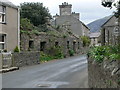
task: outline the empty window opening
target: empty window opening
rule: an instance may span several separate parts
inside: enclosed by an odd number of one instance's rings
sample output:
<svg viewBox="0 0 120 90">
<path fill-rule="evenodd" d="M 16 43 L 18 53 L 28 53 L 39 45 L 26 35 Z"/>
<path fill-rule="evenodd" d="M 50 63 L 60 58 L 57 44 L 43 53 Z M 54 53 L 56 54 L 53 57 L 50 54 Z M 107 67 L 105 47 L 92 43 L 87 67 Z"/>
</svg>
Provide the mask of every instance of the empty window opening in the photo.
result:
<svg viewBox="0 0 120 90">
<path fill-rule="evenodd" d="M 40 45 L 40 51 L 44 51 L 46 46 L 46 42 L 41 42 Z"/>
<path fill-rule="evenodd" d="M 35 41 L 31 40 L 29 42 L 29 48 L 34 48 L 34 42 Z"/>
<path fill-rule="evenodd" d="M 59 43 L 57 42 L 55 42 L 55 47 L 58 47 L 59 45 Z"/>
<path fill-rule="evenodd" d="M 76 42 L 73 42 L 73 50 L 76 51 Z"/>
<path fill-rule="evenodd" d="M 80 49 L 80 43 L 78 41 L 78 49 Z"/>
<path fill-rule="evenodd" d="M 69 43 L 69 41 L 67 41 L 67 49 L 69 49 L 70 48 Z"/>
</svg>

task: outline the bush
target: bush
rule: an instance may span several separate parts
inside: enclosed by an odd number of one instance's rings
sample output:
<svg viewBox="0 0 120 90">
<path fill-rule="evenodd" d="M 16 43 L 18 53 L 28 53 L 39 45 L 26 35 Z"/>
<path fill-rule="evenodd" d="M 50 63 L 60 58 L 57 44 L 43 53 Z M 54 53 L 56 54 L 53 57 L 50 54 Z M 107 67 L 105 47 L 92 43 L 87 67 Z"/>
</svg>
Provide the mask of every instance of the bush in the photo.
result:
<svg viewBox="0 0 120 90">
<path fill-rule="evenodd" d="M 69 50 L 69 54 L 70 56 L 74 56 L 74 52 L 75 54 L 74 50 Z"/>
<path fill-rule="evenodd" d="M 19 48 L 18 47 L 17 45 L 16 48 L 15 47 L 14 52 L 20 52 Z"/>
<path fill-rule="evenodd" d="M 83 47 L 88 46 L 90 45 L 90 41 L 89 37 L 85 36 L 81 36 L 81 37 L 83 43 Z"/>
<path fill-rule="evenodd" d="M 55 58 L 42 52 L 40 52 L 40 60 L 43 61 L 49 61 Z"/>
<path fill-rule="evenodd" d="M 50 55 L 54 57 L 54 59 L 62 59 L 64 56 L 62 51 L 62 47 L 58 46 L 57 47 L 53 46 L 54 47 L 50 47 L 48 50 Z"/>
</svg>

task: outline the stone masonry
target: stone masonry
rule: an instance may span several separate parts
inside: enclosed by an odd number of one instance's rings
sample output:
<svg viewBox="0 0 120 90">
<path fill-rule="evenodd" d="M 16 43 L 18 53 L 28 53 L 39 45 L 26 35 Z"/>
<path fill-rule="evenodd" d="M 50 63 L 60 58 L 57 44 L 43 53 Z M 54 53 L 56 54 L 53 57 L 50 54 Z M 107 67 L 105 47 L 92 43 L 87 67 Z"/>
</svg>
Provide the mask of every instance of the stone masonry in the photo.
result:
<svg viewBox="0 0 120 90">
<path fill-rule="evenodd" d="M 35 65 L 40 64 L 40 52 L 22 52 L 20 53 L 13 53 L 12 57 L 13 55 L 12 59 L 13 57 L 13 66 L 16 67 L 21 67 Z"/>
<path fill-rule="evenodd" d="M 47 51 L 47 49 L 56 45 L 57 45 L 63 48 L 64 49 L 62 49 L 65 56 L 69 56 L 68 51 L 70 49 L 74 50 L 76 54 L 78 54 L 82 53 L 82 43 L 80 39 L 71 35 L 72 36 L 66 37 L 59 37 L 51 35 L 48 35 L 44 33 L 45 34 L 36 35 L 34 34 L 28 35 L 24 33 L 22 34 L 21 35 L 21 51 L 42 51 L 46 53 L 50 53 Z M 32 44 L 32 48 L 31 46 Z"/>
<path fill-rule="evenodd" d="M 120 88 L 120 73 L 119 66 L 120 62 L 118 61 L 112 60 L 114 61 L 106 60 L 105 60 L 101 63 L 95 62 L 93 59 L 89 58 L 88 59 L 88 78 L 89 88 Z"/>
</svg>

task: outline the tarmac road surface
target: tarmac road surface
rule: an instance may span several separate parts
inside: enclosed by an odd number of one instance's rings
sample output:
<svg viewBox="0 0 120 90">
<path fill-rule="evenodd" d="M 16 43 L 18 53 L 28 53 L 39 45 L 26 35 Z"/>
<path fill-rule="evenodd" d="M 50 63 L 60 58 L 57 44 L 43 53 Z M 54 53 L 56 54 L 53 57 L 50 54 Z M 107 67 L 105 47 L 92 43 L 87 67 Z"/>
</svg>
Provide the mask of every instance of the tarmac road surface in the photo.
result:
<svg viewBox="0 0 120 90">
<path fill-rule="evenodd" d="M 88 80 L 87 63 L 87 57 L 84 55 L 78 55 L 80 56 L 76 56 L 63 59 L 59 60 L 55 60 L 45 63 L 38 65 L 31 66 L 27 67 L 20 68 L 20 70 L 6 73 L 5 72 L 2 76 L 3 82 L 2 80 L 3 85 L 2 83 L 3 88 L 88 88 Z"/>
</svg>

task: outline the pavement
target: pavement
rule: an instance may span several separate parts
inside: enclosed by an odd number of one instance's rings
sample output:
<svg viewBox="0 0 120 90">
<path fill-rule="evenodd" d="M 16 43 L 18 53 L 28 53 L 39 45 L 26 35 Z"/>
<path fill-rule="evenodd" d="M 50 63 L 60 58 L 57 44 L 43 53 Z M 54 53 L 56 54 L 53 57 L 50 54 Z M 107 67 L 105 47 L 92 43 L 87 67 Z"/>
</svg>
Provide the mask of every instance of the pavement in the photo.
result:
<svg viewBox="0 0 120 90">
<path fill-rule="evenodd" d="M 27 67 L 20 68 L 19 70 L 5 73 L 2 74 L 2 87 L 5 88 L 88 88 L 88 80 L 87 63 L 87 57 L 84 55 L 78 55 L 80 56 L 76 56 L 63 59 L 59 60 L 52 61 L 38 65 L 31 66 Z"/>
</svg>

